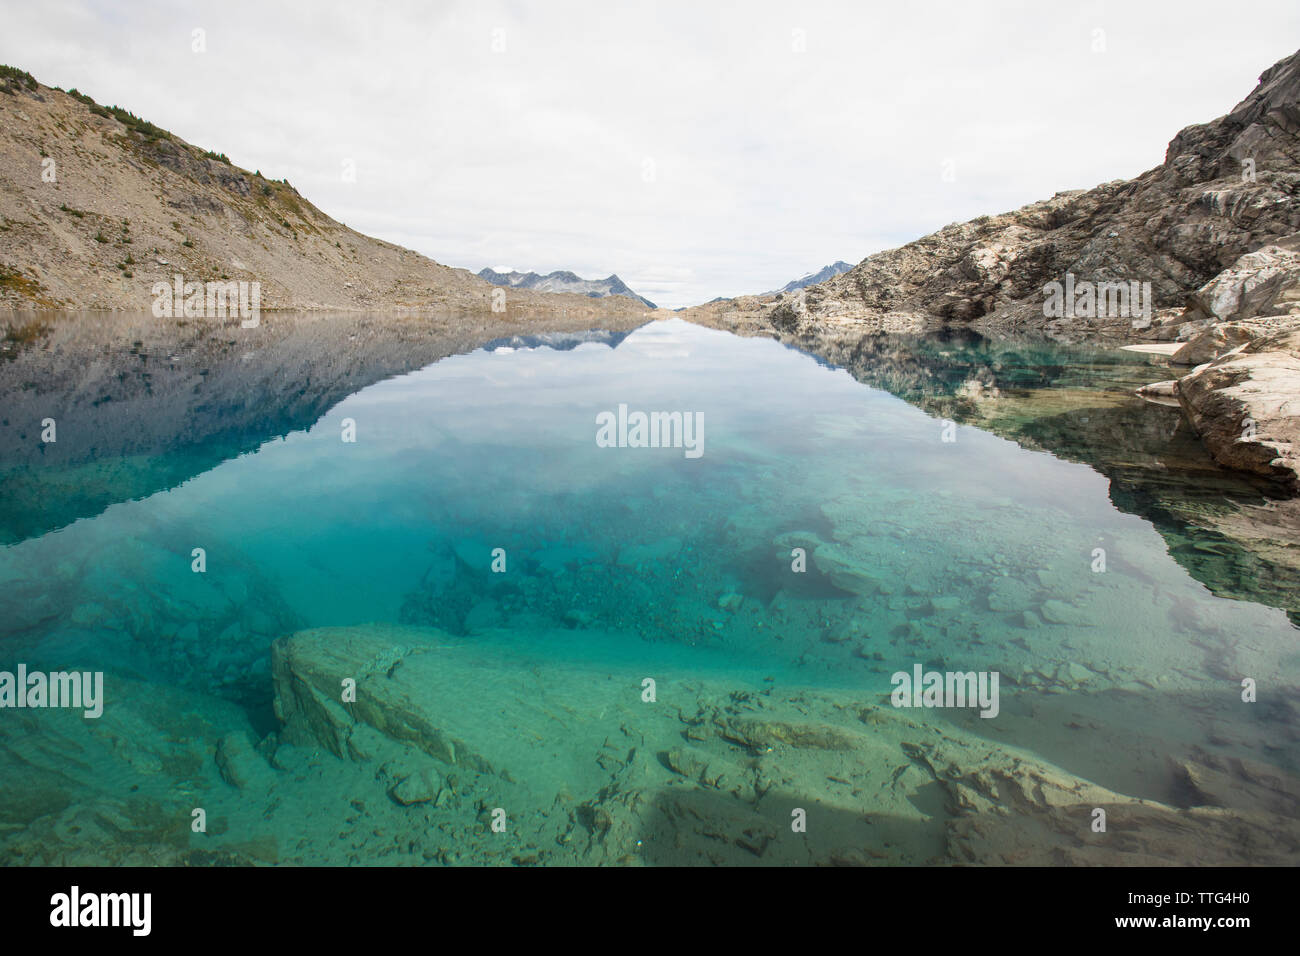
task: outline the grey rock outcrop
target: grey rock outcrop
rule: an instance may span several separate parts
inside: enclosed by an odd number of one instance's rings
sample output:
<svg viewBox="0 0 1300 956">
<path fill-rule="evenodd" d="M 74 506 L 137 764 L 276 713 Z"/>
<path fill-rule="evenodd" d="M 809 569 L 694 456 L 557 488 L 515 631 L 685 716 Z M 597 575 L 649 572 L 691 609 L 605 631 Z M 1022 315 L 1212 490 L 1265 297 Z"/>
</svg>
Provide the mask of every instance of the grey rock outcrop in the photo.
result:
<svg viewBox="0 0 1300 956">
<path fill-rule="evenodd" d="M 1245 255 L 1190 295 L 1186 311 L 1171 322 L 1191 337 L 1169 358 L 1172 365 L 1195 366 L 1192 372 L 1177 381 L 1158 382 L 1138 390 L 1145 397 L 1176 398 L 1210 454 L 1222 465 L 1278 480 L 1294 490 L 1300 475 L 1300 286 L 1300 261 L 1294 237 Z"/>
</svg>

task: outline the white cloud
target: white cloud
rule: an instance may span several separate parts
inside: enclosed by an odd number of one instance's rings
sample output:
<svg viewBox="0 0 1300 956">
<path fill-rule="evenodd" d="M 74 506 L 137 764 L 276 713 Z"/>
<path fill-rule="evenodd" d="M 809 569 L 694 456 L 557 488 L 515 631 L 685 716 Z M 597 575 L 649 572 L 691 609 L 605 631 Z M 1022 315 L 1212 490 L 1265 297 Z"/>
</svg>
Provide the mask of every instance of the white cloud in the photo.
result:
<svg viewBox="0 0 1300 956">
<path fill-rule="evenodd" d="M 1063 190 L 1131 176 L 1158 164 L 1177 129 L 1224 114 L 1252 88 L 1260 71 L 1293 51 L 1300 10 L 1293 0 L 1252 2 L 1250 20 L 1268 29 L 1221 30 L 1222 4 L 1200 1 L 1142 4 L 706 2 L 610 3 L 386 3 L 381 7 L 336 0 L 291 3 L 49 0 L 6 10 L 0 60 L 129 110 L 274 179 L 287 177 L 307 198 L 352 227 L 475 271 L 494 261 L 541 272 L 567 268 L 593 279 L 616 272 L 637 292 L 668 307 L 772 288 L 837 259 L 854 261 L 954 221 L 1000 212 Z M 206 30 L 207 53 L 191 52 L 194 29 Z M 345 159 L 355 162 L 355 184 L 340 174 Z M 1096 30 L 1104 31 L 1105 52 L 1093 52 Z M 956 179 L 941 178 L 949 160 Z"/>
</svg>

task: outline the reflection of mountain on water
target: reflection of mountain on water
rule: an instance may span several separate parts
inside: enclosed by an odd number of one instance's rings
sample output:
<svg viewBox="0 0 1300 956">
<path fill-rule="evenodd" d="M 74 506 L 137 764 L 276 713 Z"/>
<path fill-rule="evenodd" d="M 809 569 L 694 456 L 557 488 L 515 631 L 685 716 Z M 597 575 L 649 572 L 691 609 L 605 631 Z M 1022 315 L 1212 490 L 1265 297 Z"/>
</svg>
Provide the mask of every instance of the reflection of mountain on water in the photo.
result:
<svg viewBox="0 0 1300 956">
<path fill-rule="evenodd" d="M 602 344 L 612 349 L 616 348 L 625 340 L 632 330 L 614 332 L 605 330 L 589 330 L 580 332 L 560 332 L 517 335 L 495 339 L 481 347 L 486 351 L 496 351 L 504 348 L 517 349 L 527 349 L 544 348 L 560 351 L 569 351 L 583 344 Z"/>
<path fill-rule="evenodd" d="M 591 341 L 617 348 L 629 331 L 572 331 L 534 326 L 527 335 L 500 337 L 500 323 L 485 318 L 368 316 L 324 317 L 269 315 L 253 331 L 215 322 L 161 322 L 150 317 L 69 316 L 53 320 L 13 359 L 0 364 L 0 544 L 20 541 L 100 513 L 112 504 L 170 488 L 275 438 L 310 428 L 342 399 L 376 382 L 476 348 L 572 348 Z M 1147 355 L 949 334 L 940 337 L 880 336 L 798 343 L 819 362 L 844 369 L 865 385 L 886 390 L 933 415 L 984 429 L 1023 445 L 1087 464 L 1108 478 L 1114 505 L 1153 522 L 1177 560 L 1215 593 L 1284 607 L 1300 618 L 1300 500 L 1274 500 L 1275 488 L 1229 473 L 1212 462 L 1177 409 L 1146 403 L 1132 394 L 1136 387 L 1167 375 Z M 57 442 L 41 442 L 42 420 L 57 421 Z"/>
<path fill-rule="evenodd" d="M 28 344 L 9 361 L 0 363 L 0 428 L 0 544 L 24 540 L 99 514 L 112 504 L 164 491 L 277 437 L 309 428 L 344 398 L 383 379 L 413 371 L 450 355 L 469 352 L 500 335 L 502 319 L 482 316 L 290 315 L 267 313 L 256 330 L 208 320 L 170 322 L 146 316 L 66 315 L 33 324 Z M 627 331 L 566 332 L 564 318 L 530 319 L 537 332 L 520 338 L 562 343 L 551 347 L 573 348 L 581 341 L 621 342 Z M 55 419 L 56 442 L 42 442 L 42 420 Z M 628 318 L 629 329 L 644 320 Z"/>
<path fill-rule="evenodd" d="M 1281 500 L 1278 486 L 1229 472 L 1213 462 L 1178 409 L 1145 402 L 1133 393 L 1138 386 L 1169 376 L 1151 357 L 1136 353 L 1024 341 L 992 341 L 964 330 L 938 336 L 877 335 L 797 343 L 798 350 L 810 352 L 869 386 L 886 390 L 934 416 L 981 428 L 1025 446 L 1088 465 L 1110 479 L 1110 498 L 1118 508 L 1149 520 L 1164 537 L 1175 560 L 1218 595 L 1261 602 L 1286 609 L 1300 624 L 1300 500 Z"/>
</svg>

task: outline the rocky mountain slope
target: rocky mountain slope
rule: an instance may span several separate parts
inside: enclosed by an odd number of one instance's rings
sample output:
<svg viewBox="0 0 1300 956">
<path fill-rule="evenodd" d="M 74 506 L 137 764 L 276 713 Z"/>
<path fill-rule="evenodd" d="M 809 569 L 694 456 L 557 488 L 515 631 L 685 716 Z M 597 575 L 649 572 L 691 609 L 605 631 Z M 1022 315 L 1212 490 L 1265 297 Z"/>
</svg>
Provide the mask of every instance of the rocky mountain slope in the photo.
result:
<svg viewBox="0 0 1300 956">
<path fill-rule="evenodd" d="M 1172 318 L 1187 296 L 1244 255 L 1300 229 L 1300 59 L 1300 52 L 1267 69 L 1255 90 L 1226 116 L 1181 130 L 1170 143 L 1163 163 L 1133 180 L 1107 183 L 1090 190 L 1065 192 L 1015 211 L 952 225 L 902 247 L 871 255 L 847 273 L 808 289 L 767 300 L 749 297 L 692 310 L 710 323 L 760 325 L 795 333 L 836 329 L 914 331 L 937 325 L 963 324 L 984 331 L 1034 331 L 1073 341 L 1107 335 L 1130 339 L 1151 334 L 1134 328 L 1131 316 L 1047 318 L 1044 314 L 1044 285 L 1072 274 L 1077 282 L 1150 282 L 1156 321 Z"/>
<path fill-rule="evenodd" d="M 81 93 L 50 88 L 15 68 L 0 69 L 0 308 L 148 311 L 153 306 L 152 285 L 180 274 L 188 281 L 259 281 L 263 310 L 492 309 L 492 287 L 467 271 L 443 266 L 413 251 L 357 233 L 316 208 L 285 181 L 274 181 L 231 164 L 224 155 L 203 150 L 117 107 L 105 108 Z M 642 303 L 616 299 L 594 301 L 584 295 L 546 295 L 522 290 L 512 291 L 503 304 L 507 310 L 595 316 L 645 311 Z"/>
<path fill-rule="evenodd" d="M 517 271 L 502 273 L 486 267 L 476 275 L 495 286 L 551 292 L 575 293 L 596 298 L 623 296 L 631 298 L 651 309 L 658 308 L 655 304 L 635 293 L 614 273 L 605 279 L 591 280 L 583 279 L 570 271 L 557 271 L 544 275 L 533 272 L 522 273 Z"/>
</svg>

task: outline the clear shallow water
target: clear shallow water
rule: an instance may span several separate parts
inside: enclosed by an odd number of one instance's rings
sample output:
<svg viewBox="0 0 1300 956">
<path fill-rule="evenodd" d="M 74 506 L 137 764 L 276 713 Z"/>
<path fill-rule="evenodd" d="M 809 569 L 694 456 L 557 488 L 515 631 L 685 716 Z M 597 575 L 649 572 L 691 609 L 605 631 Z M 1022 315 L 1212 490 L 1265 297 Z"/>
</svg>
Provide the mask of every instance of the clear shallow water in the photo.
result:
<svg viewBox="0 0 1300 956">
<path fill-rule="evenodd" d="M 1193 748 L 1241 753 L 1294 771 L 1295 714 L 1279 697 L 1299 682 L 1296 630 L 1278 607 L 1215 596 L 1169 554 L 1170 544 L 1148 520 L 1115 507 L 1109 479 L 1092 467 L 1027 448 L 978 428 L 947 424 L 885 391 L 866 387 L 847 372 L 776 344 L 670 322 L 565 349 L 502 346 L 453 357 L 352 393 L 307 429 L 273 439 L 142 499 L 117 501 L 96 514 L 0 547 L 3 667 L 103 669 L 108 687 L 156 685 L 232 701 L 261 735 L 275 731 L 268 649 L 273 639 L 304 628 L 381 623 L 437 627 L 455 639 L 610 671 L 649 660 L 670 673 L 830 689 L 875 702 L 890 693 L 890 674 L 914 666 L 1002 673 L 1002 718 L 983 722 L 962 711 L 935 714 L 1130 795 L 1177 802 L 1164 760 Z M 599 448 L 595 416 L 624 404 L 632 410 L 697 412 L 703 416 L 703 455 L 689 459 L 680 448 Z M 1243 676 L 1259 681 L 1262 702 L 1245 712 L 1237 704 Z M 1053 694 L 1069 694 L 1071 711 L 1045 722 Z M 206 550 L 206 573 L 191 572 L 193 548 Z M 790 568 L 796 546 L 807 554 L 807 572 Z M 496 548 L 505 549 L 506 572 L 491 570 Z M 356 442 L 342 440 L 347 419 L 355 423 Z M 1106 571 L 1094 571 L 1098 548 L 1105 551 Z"/>
</svg>

